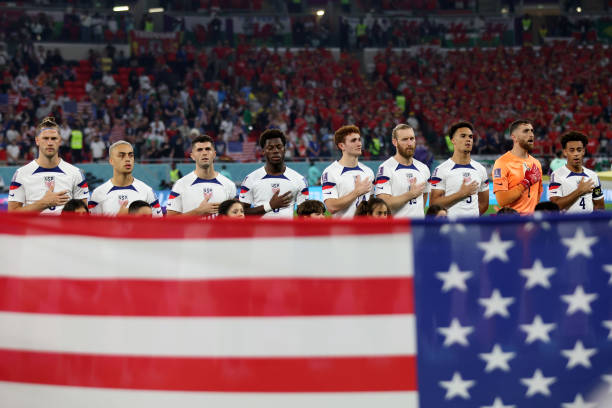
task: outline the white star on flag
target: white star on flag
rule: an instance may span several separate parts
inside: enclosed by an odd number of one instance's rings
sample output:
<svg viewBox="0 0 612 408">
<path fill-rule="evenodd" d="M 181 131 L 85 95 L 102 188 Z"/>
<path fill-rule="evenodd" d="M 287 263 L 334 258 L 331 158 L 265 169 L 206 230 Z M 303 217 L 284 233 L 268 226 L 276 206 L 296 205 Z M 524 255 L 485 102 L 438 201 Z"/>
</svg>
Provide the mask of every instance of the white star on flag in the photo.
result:
<svg viewBox="0 0 612 408">
<path fill-rule="evenodd" d="M 487 364 L 485 368 L 485 372 L 490 372 L 498 368 L 503 371 L 510 371 L 510 367 L 508 363 L 511 359 L 515 357 L 516 353 L 512 352 L 504 352 L 501 348 L 499 344 L 495 344 L 491 352 L 489 353 L 480 353 L 479 356 L 482 360 L 485 360 Z"/>
<path fill-rule="evenodd" d="M 491 236 L 490 241 L 478 242 L 477 245 L 480 249 L 485 251 L 483 259 L 485 263 L 497 258 L 506 263 L 509 259 L 507 252 L 514 245 L 514 241 L 502 241 L 500 235 L 498 231 L 494 231 Z"/>
<path fill-rule="evenodd" d="M 584 232 L 582 228 L 578 227 L 575 234 L 573 238 L 562 238 L 563 245 L 567 246 L 569 249 L 567 256 L 568 259 L 574 258 L 578 255 L 583 255 L 590 258 L 592 255 L 591 246 L 595 244 L 598 240 L 596 236 L 590 237 L 585 236 Z"/>
<path fill-rule="evenodd" d="M 608 265 L 603 265 L 603 269 L 608 273 L 610 273 L 610 277 L 609 284 L 612 285 L 612 264 Z"/>
<path fill-rule="evenodd" d="M 530 324 L 524 324 L 520 325 L 522 331 L 527 332 L 526 344 L 530 344 L 536 340 L 540 340 L 546 343 L 550 342 L 549 332 L 556 328 L 556 323 L 544 323 L 539 315 L 536 315 L 532 323 Z"/>
<path fill-rule="evenodd" d="M 496 288 L 492 293 L 490 298 L 481 298 L 478 300 L 479 304 L 485 307 L 484 317 L 488 318 L 498 314 L 503 317 L 509 317 L 510 315 L 507 309 L 514 301 L 514 297 L 508 297 L 506 298 L 502 297 L 500 291 Z"/>
<path fill-rule="evenodd" d="M 581 394 L 577 394 L 573 402 L 569 403 L 562 403 L 562 408 L 594 408 L 598 405 L 595 403 L 589 403 L 585 402 Z"/>
<path fill-rule="evenodd" d="M 530 397 L 536 394 L 540 393 L 546 396 L 550 396 L 551 394 L 549 387 L 556 381 L 556 377 L 544 377 L 542 372 L 540 369 L 536 369 L 532 378 L 524 378 L 520 379 L 522 384 L 528 387 L 526 393 L 526 397 Z"/>
<path fill-rule="evenodd" d="M 497 397 L 496 397 L 493 403 L 493 405 L 489 406 L 483 406 L 480 408 L 515 408 L 515 405 L 504 405 L 504 404 L 501 398 Z"/>
<path fill-rule="evenodd" d="M 612 393 L 612 374 L 608 375 L 604 375 L 603 374 L 602 379 L 609 384 L 609 388 L 608 393 Z"/>
<path fill-rule="evenodd" d="M 440 228 L 440 232 L 443 234 L 447 234 L 453 230 L 458 233 L 465 233 L 466 231 L 466 227 L 462 224 L 457 224 L 450 222 L 445 224 Z"/>
<path fill-rule="evenodd" d="M 463 292 L 467 290 L 466 280 L 472 277 L 473 273 L 469 271 L 461 271 L 456 263 L 451 263 L 449 270 L 446 272 L 437 272 L 436 275 L 437 278 L 443 281 L 442 291 L 447 292 L 454 288 L 456 288 Z"/>
<path fill-rule="evenodd" d="M 530 289 L 538 285 L 539 285 L 547 289 L 551 287 L 549 279 L 555 272 L 556 268 L 553 267 L 547 268 L 544 267 L 539 259 L 536 259 L 532 267 L 530 268 L 520 269 L 520 275 L 527 277 L 526 288 Z"/>
<path fill-rule="evenodd" d="M 450 327 L 442 327 L 438 328 L 438 332 L 440 332 L 445 338 L 443 345 L 448 347 L 455 343 L 465 346 L 469 346 L 469 342 L 466 337 L 473 332 L 475 328 L 468 326 L 461 326 L 461 325 L 458 319 L 454 318 L 451 322 Z"/>
<path fill-rule="evenodd" d="M 603 326 L 610 330 L 609 334 L 608 335 L 608 340 L 612 340 L 612 320 L 607 320 L 609 321 L 604 321 L 602 322 Z"/>
<path fill-rule="evenodd" d="M 568 303 L 567 315 L 570 315 L 579 311 L 589 314 L 592 312 L 591 308 L 590 303 L 596 300 L 598 297 L 597 293 L 588 294 L 584 292 L 583 287 L 580 285 L 576 287 L 576 288 L 573 294 L 569 295 L 562 295 L 561 297 L 564 302 Z"/>
<path fill-rule="evenodd" d="M 573 349 L 565 350 L 561 351 L 562 355 L 569 359 L 566 368 L 571 369 L 578 365 L 581 365 L 586 368 L 590 368 L 591 366 L 590 358 L 597 353 L 597 349 L 594 348 L 590 349 L 585 349 L 582 342 L 579 340 L 577 340 Z"/>
<path fill-rule="evenodd" d="M 458 396 L 465 399 L 470 399 L 470 395 L 468 391 L 469 388 L 475 386 L 475 381 L 471 380 L 464 380 L 459 372 L 455 372 L 451 380 L 449 381 L 440 381 L 439 385 L 447 390 L 445 397 L 446 401 Z"/>
</svg>

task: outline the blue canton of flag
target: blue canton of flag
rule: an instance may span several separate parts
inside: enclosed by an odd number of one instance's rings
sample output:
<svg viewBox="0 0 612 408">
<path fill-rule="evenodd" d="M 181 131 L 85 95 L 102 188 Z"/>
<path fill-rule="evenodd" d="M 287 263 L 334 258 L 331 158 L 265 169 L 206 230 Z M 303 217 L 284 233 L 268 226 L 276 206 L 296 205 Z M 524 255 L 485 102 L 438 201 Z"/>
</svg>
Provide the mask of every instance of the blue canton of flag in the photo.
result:
<svg viewBox="0 0 612 408">
<path fill-rule="evenodd" d="M 552 217 L 537 221 L 526 218 L 469 220 L 462 223 L 412 222 L 415 246 L 415 286 L 418 344 L 418 376 L 420 407 L 485 408 L 591 408 L 609 406 L 595 401 L 612 397 L 612 253 L 609 238 L 612 234 L 612 221 L 609 214 L 594 214 L 589 217 L 567 216 L 563 218 Z"/>
</svg>

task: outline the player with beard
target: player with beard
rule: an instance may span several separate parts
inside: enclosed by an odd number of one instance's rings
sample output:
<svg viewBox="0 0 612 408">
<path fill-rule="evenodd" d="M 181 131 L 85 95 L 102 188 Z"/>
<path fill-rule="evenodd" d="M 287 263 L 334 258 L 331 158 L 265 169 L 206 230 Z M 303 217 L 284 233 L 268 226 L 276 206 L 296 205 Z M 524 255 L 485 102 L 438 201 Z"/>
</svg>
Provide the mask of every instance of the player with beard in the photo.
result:
<svg viewBox="0 0 612 408">
<path fill-rule="evenodd" d="M 522 214 L 529 214 L 533 213 L 543 191 L 542 178 L 542 167 L 540 162 L 529 154 L 533 150 L 534 142 L 534 128 L 529 121 L 521 119 L 512 123 L 509 130 L 513 141 L 513 148 L 496 160 L 493 169 L 493 189 L 500 207 L 510 207 Z"/>
<path fill-rule="evenodd" d="M 424 218 L 424 204 L 427 200 L 429 190 L 427 181 L 430 177 L 430 170 L 425 164 L 413 158 L 416 146 L 416 140 L 413 128 L 406 124 L 399 124 L 392 130 L 392 142 L 396 149 L 396 154 L 380 165 L 375 182 L 375 193 L 377 197 L 385 201 L 391 210 L 394 217 L 411 218 Z"/>
<path fill-rule="evenodd" d="M 583 162 L 588 142 L 587 136 L 577 131 L 569 131 L 561 137 L 561 144 L 568 163 L 554 171 L 551 175 L 549 187 L 549 193 L 550 201 L 558 205 L 561 211 L 565 211 L 569 213 L 590 213 L 594 210 L 605 210 L 604 196 L 597 173 L 583 166 Z"/>
<path fill-rule="evenodd" d="M 285 154 L 286 138 L 283 132 L 277 129 L 268 129 L 261 134 L 259 142 L 266 160 L 265 165 L 246 176 L 242 183 L 239 198 L 241 202 L 249 206 L 244 208 L 246 215 L 259 215 L 266 217 L 293 218 L 295 204 L 300 204 L 308 198 L 308 183 L 303 176 L 286 166 L 284 160 Z"/>
<path fill-rule="evenodd" d="M 59 150 L 62 140 L 59 133 L 59 127 L 52 117 L 45 117 L 37 127 L 35 141 L 39 149 L 38 158 L 18 169 L 15 173 L 9 188 L 8 211 L 31 211 L 57 215 L 61 214 L 63 207 L 69 200 L 74 199 L 82 200 L 86 203 L 89 196 L 88 185 L 81 171 L 76 167 L 63 161 L 59 156 Z"/>
<path fill-rule="evenodd" d="M 112 216 L 129 214 L 129 205 L 135 201 L 143 200 L 152 208 L 153 216 L 159 217 L 163 216 L 161 207 L 152 188 L 143 182 L 133 177 L 132 173 L 134 166 L 134 153 L 132 145 L 126 141 L 121 140 L 116 142 L 109 147 L 109 162 L 113 168 L 113 177 L 93 190 L 89 206 L 90 214 L 108 215 Z"/>
<path fill-rule="evenodd" d="M 232 199 L 236 196 L 236 187 L 233 181 L 216 171 L 214 167 L 214 160 L 216 156 L 216 152 L 213 139 L 207 135 L 199 135 L 192 140 L 191 158 L 195 161 L 195 170 L 176 181 L 172 188 L 166 207 L 168 216 L 179 215 L 203 216 L 211 217 L 217 214 L 220 203 Z"/>
<path fill-rule="evenodd" d="M 438 205 L 447 209 L 448 218 L 465 217 L 476 217 L 485 213 L 489 205 L 489 182 L 486 170 L 482 165 L 471 158 L 471 153 L 473 145 L 473 125 L 468 122 L 459 122 L 452 125 L 449 131 L 449 136 L 454 147 L 454 151 L 452 157 L 437 167 L 430 179 L 431 188 L 430 205 Z"/>
</svg>

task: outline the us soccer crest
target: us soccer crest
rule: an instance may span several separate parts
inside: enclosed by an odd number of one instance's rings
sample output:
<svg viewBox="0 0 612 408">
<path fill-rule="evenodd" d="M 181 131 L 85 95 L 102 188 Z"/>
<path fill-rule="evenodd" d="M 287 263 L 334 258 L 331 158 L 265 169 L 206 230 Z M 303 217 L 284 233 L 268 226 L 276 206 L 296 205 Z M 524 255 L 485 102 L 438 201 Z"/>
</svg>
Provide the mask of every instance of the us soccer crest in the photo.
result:
<svg viewBox="0 0 612 408">
<path fill-rule="evenodd" d="M 467 172 L 463 173 L 464 184 L 465 183 L 469 183 L 471 180 L 471 174 L 468 172 Z"/>
<path fill-rule="evenodd" d="M 203 187 L 203 193 L 204 197 L 212 195 L 213 191 L 213 189 L 209 187 L 205 187 L 204 189 Z"/>
<path fill-rule="evenodd" d="M 44 182 L 47 189 L 53 191 L 55 186 L 55 183 L 54 176 L 45 176 L 44 178 Z"/>
<path fill-rule="evenodd" d="M 271 185 L 272 189 L 272 193 L 274 194 L 280 191 L 280 184 L 278 183 L 272 183 Z"/>
<path fill-rule="evenodd" d="M 121 194 L 119 195 L 118 196 L 118 202 L 120 207 L 128 204 L 128 198 L 127 194 Z"/>
</svg>

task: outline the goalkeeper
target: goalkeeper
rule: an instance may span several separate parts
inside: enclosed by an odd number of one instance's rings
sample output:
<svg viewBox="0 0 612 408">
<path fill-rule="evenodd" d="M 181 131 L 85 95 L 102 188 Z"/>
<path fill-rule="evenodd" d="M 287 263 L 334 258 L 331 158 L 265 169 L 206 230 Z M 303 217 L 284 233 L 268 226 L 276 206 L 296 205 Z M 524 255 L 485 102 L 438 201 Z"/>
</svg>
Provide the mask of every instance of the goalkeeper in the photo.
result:
<svg viewBox="0 0 612 408">
<path fill-rule="evenodd" d="M 513 148 L 497 159 L 493 167 L 492 176 L 493 188 L 499 207 L 510 207 L 522 214 L 529 214 L 533 213 L 543 191 L 542 180 L 542 167 L 540 162 L 529 154 L 533 149 L 535 136 L 532 124 L 525 120 L 517 120 L 510 125 L 510 132 L 513 142 Z"/>
</svg>

